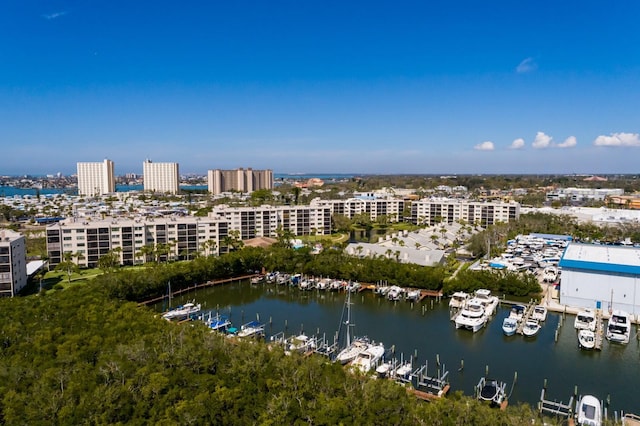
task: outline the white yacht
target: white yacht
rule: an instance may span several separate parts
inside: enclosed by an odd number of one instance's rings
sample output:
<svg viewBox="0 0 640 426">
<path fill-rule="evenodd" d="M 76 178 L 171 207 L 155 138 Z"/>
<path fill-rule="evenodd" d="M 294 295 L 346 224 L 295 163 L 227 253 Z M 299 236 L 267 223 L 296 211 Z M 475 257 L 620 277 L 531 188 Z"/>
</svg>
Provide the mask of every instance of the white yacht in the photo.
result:
<svg viewBox="0 0 640 426">
<path fill-rule="evenodd" d="M 421 291 L 417 289 L 412 289 L 414 290 L 407 290 L 405 294 L 405 300 L 408 301 L 414 301 L 412 302 L 418 301 L 421 295 Z"/>
<path fill-rule="evenodd" d="M 574 327 L 579 330 L 586 329 L 593 331 L 595 331 L 596 322 L 595 317 L 595 313 L 590 309 L 584 309 L 586 310 L 579 311 L 576 316 L 574 323 Z"/>
<path fill-rule="evenodd" d="M 540 305 L 536 305 L 532 314 L 532 318 L 537 320 L 541 322 L 545 322 L 547 315 L 547 308 L 544 306 Z"/>
<path fill-rule="evenodd" d="M 242 325 L 237 335 L 239 337 L 254 337 L 263 336 L 264 332 L 265 325 L 257 321 L 251 321 L 243 325 Z"/>
<path fill-rule="evenodd" d="M 363 373 L 367 373 L 378 366 L 384 354 L 385 350 L 384 345 L 381 343 L 378 344 L 369 344 L 367 348 L 363 351 L 358 354 L 351 364 L 351 367 Z"/>
<path fill-rule="evenodd" d="M 516 320 L 518 322 L 522 321 L 526 308 L 525 306 L 521 305 L 515 305 L 510 309 L 509 318 Z"/>
<path fill-rule="evenodd" d="M 558 268 L 554 266 L 548 266 L 544 269 L 543 274 L 543 282 L 547 282 L 552 283 L 556 281 L 558 277 Z"/>
<path fill-rule="evenodd" d="M 395 378 L 402 379 L 409 379 L 409 377 L 412 371 L 412 362 L 410 361 L 406 361 L 408 362 L 401 363 L 397 367 L 393 372 L 392 374 Z"/>
<path fill-rule="evenodd" d="M 457 329 L 462 328 L 476 332 L 484 326 L 487 320 L 487 316 L 485 314 L 485 309 L 481 301 L 476 298 L 472 298 L 467 303 L 455 320 L 456 327 Z"/>
<path fill-rule="evenodd" d="M 541 327 L 538 321 L 534 319 L 530 319 L 526 321 L 524 326 L 522 332 L 525 337 L 534 337 L 539 331 Z"/>
<path fill-rule="evenodd" d="M 600 401 L 595 397 L 591 395 L 583 395 L 577 405 L 576 416 L 576 424 L 580 426 L 602 426 L 602 409 Z"/>
<path fill-rule="evenodd" d="M 484 308 L 486 317 L 492 316 L 495 312 L 499 303 L 498 297 L 492 296 L 490 290 L 484 289 L 478 289 L 475 293 L 475 298 L 479 300 L 482 304 Z"/>
<path fill-rule="evenodd" d="M 449 302 L 449 308 L 452 309 L 462 309 L 470 297 L 468 293 L 459 291 L 460 292 L 455 292 L 451 297 L 450 301 Z"/>
<path fill-rule="evenodd" d="M 188 318 L 190 315 L 198 313 L 201 309 L 201 304 L 196 304 L 193 302 L 188 302 L 183 305 L 178 307 L 163 314 L 162 317 L 167 320 L 180 320 Z"/>
<path fill-rule="evenodd" d="M 384 378 L 388 377 L 388 376 L 391 371 L 393 367 L 393 365 L 391 361 L 387 361 L 378 365 L 376 369 L 376 372 L 379 378 Z"/>
<path fill-rule="evenodd" d="M 348 344 L 342 351 L 337 354 L 336 360 L 341 364 L 346 364 L 352 361 L 359 355 L 369 347 L 369 342 L 367 338 L 361 337 L 362 338 L 357 338 Z"/>
<path fill-rule="evenodd" d="M 579 347 L 582 349 L 590 350 L 594 349 L 595 345 L 595 334 L 593 331 L 586 329 L 581 329 L 578 333 L 578 339 Z"/>
<path fill-rule="evenodd" d="M 629 342 L 631 327 L 629 314 L 627 312 L 620 310 L 614 310 L 608 322 L 606 334 L 606 337 L 609 341 L 617 343 L 626 344 Z"/>
<path fill-rule="evenodd" d="M 387 294 L 387 299 L 391 301 L 396 301 L 401 300 L 402 295 L 404 291 L 404 289 L 398 286 L 391 286 L 388 291 Z"/>
<path fill-rule="evenodd" d="M 515 319 L 510 317 L 506 317 L 503 321 L 502 330 L 503 328 L 503 333 L 507 336 L 511 336 L 515 334 L 518 326 L 518 321 Z"/>
<path fill-rule="evenodd" d="M 288 350 L 290 351 L 307 352 L 315 349 L 316 345 L 315 339 L 311 338 L 304 333 L 297 336 L 291 338 L 288 345 Z"/>
</svg>

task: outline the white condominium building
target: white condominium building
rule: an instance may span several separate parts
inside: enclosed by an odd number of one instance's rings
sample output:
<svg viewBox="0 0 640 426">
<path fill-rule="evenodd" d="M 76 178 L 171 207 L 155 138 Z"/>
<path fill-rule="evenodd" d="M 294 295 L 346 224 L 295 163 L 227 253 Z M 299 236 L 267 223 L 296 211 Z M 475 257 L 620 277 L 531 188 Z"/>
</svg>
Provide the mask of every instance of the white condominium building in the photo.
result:
<svg viewBox="0 0 640 426">
<path fill-rule="evenodd" d="M 26 253 L 26 240 L 24 236 L 16 232 L 10 230 L 2 229 L 0 232 L 0 297 L 14 297 L 27 284 Z"/>
<path fill-rule="evenodd" d="M 488 202 L 446 198 L 430 198 L 412 202 L 411 207 L 411 215 L 413 224 L 423 224 L 432 225 L 443 222 L 450 223 L 461 221 L 471 224 L 477 224 L 481 226 L 487 226 L 499 222 L 507 222 L 519 218 L 520 212 L 520 205 L 516 202 Z"/>
<path fill-rule="evenodd" d="M 561 200 L 580 201 L 588 201 L 593 200 L 602 201 L 611 196 L 620 196 L 624 194 L 624 189 L 620 188 L 580 188 L 571 187 L 567 188 L 558 188 L 546 193 L 546 200 L 549 201 Z"/>
<path fill-rule="evenodd" d="M 278 228 L 290 232 L 294 235 L 329 235 L 331 231 L 331 210 L 327 207 L 295 206 L 272 206 L 268 205 L 257 207 L 230 207 L 222 205 L 215 207 L 208 217 L 221 219 L 228 223 L 229 230 L 239 230 L 241 240 L 259 237 L 278 237 Z"/>
<path fill-rule="evenodd" d="M 102 162 L 77 162 L 78 194 L 81 196 L 98 196 L 115 192 L 114 162 L 110 160 L 106 159 Z"/>
<path fill-rule="evenodd" d="M 72 260 L 80 266 L 92 268 L 98 266 L 99 259 L 110 252 L 118 253 L 121 265 L 130 265 L 144 263 L 150 261 L 161 261 L 193 258 L 196 254 L 210 255 L 219 253 L 222 239 L 228 235 L 228 227 L 226 222 L 214 218 L 184 217 L 143 218 L 107 218 L 103 220 L 80 221 L 72 218 L 47 226 L 46 230 L 47 240 L 47 249 L 50 265 L 54 267 L 64 260 L 64 253 L 72 253 Z"/>
<path fill-rule="evenodd" d="M 351 219 L 358 214 L 367 214 L 373 222 L 381 216 L 386 216 L 389 222 L 397 222 L 402 220 L 402 216 L 405 204 L 404 200 L 396 199 L 356 198 L 352 198 L 345 200 L 325 200 L 317 198 L 310 202 L 310 207 L 328 207 L 332 214 L 339 214 L 347 217 Z"/>
<path fill-rule="evenodd" d="M 155 163 L 148 159 L 143 162 L 143 171 L 144 191 L 175 194 L 179 192 L 179 168 L 178 163 Z"/>
<path fill-rule="evenodd" d="M 216 169 L 208 171 L 208 188 L 209 192 L 215 195 L 225 192 L 236 191 L 247 193 L 262 189 L 273 189 L 273 173 L 271 169 L 261 170 L 254 170 L 250 168 L 246 169 L 240 168 L 235 170 L 224 170 Z"/>
</svg>

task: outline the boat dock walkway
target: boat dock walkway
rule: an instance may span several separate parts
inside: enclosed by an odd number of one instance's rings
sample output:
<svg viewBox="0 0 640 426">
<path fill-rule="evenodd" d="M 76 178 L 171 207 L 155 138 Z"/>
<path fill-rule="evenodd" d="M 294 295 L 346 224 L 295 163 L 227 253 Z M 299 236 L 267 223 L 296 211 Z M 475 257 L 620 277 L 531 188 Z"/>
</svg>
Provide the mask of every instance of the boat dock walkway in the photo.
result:
<svg viewBox="0 0 640 426">
<path fill-rule="evenodd" d="M 207 282 L 190 286 L 180 289 L 171 292 L 171 297 L 179 295 L 183 293 L 193 291 L 202 288 L 210 287 L 211 286 L 220 285 L 243 280 L 250 279 L 258 275 L 259 274 L 252 274 L 243 276 L 224 279 L 212 280 L 207 281 Z M 138 306 L 146 305 L 161 301 L 167 298 L 167 294 L 162 294 L 164 295 L 147 300 L 139 302 Z"/>
<path fill-rule="evenodd" d="M 534 311 L 536 304 L 535 302 L 531 301 L 526 307 L 521 321 L 518 322 L 516 333 L 520 335 L 524 335 L 523 331 L 526 323 L 531 317 Z"/>
<path fill-rule="evenodd" d="M 596 313 L 595 339 L 594 349 L 598 350 L 602 350 L 603 341 L 604 333 L 604 324 L 602 310 L 597 308 Z"/>
</svg>

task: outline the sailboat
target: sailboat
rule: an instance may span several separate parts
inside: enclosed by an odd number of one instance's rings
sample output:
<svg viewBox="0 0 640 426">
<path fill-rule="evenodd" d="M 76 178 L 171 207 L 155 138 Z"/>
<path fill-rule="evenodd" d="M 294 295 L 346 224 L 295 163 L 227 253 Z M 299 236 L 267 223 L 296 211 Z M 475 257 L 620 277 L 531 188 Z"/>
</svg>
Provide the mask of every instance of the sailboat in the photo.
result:
<svg viewBox="0 0 640 426">
<path fill-rule="evenodd" d="M 359 355 L 369 347 L 369 339 L 365 337 L 354 338 L 353 342 L 351 339 L 351 333 L 350 329 L 356 324 L 351 324 L 351 292 L 347 291 L 347 297 L 345 306 L 347 315 L 345 322 L 343 323 L 346 327 L 345 336 L 345 348 L 337 354 L 336 360 L 344 365 L 354 360 Z"/>
</svg>

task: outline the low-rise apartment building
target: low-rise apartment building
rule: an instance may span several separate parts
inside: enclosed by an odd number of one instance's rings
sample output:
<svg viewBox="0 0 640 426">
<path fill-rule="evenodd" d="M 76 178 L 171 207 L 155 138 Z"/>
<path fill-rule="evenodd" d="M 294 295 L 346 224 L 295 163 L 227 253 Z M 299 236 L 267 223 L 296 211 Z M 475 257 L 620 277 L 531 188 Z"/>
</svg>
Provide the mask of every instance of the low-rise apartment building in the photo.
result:
<svg viewBox="0 0 640 426">
<path fill-rule="evenodd" d="M 227 222 L 230 230 L 239 230 L 241 240 L 259 237 L 278 237 L 278 229 L 290 232 L 294 235 L 329 235 L 331 231 L 331 211 L 328 207 L 297 206 L 274 206 L 266 205 L 258 207 L 230 207 L 222 205 L 215 207 L 209 216 L 223 220 Z"/>
<path fill-rule="evenodd" d="M 100 258 L 110 252 L 117 253 L 122 265 L 130 265 L 144 263 L 151 260 L 164 261 L 171 259 L 189 259 L 200 253 L 207 255 L 216 254 L 227 249 L 223 245 L 228 232 L 227 221 L 204 217 L 157 217 L 155 218 L 106 218 L 102 220 L 76 220 L 72 218 L 47 226 L 46 233 L 49 263 L 53 267 L 65 260 L 65 253 L 70 253 L 72 261 L 83 267 L 96 267 Z M 163 248 L 154 252 L 148 248 Z"/>
<path fill-rule="evenodd" d="M 443 222 L 450 223 L 461 221 L 471 224 L 477 224 L 481 226 L 485 226 L 492 225 L 498 222 L 508 222 L 519 218 L 520 212 L 520 204 L 512 201 L 508 202 L 498 201 L 487 202 L 448 198 L 429 198 L 412 202 L 411 207 L 411 217 L 412 223 L 421 225 L 422 224 L 432 225 Z"/>
<path fill-rule="evenodd" d="M 317 198 L 311 201 L 310 206 L 316 208 L 329 208 L 332 214 L 339 214 L 347 217 L 351 219 L 356 215 L 364 213 L 369 215 L 372 221 L 376 221 L 377 218 L 383 215 L 387 217 L 390 222 L 397 222 L 402 220 L 402 216 L 405 205 L 405 201 L 398 199 L 358 198 L 352 198 L 344 200 L 325 200 Z"/>
<path fill-rule="evenodd" d="M 0 297 L 12 297 L 18 294 L 19 291 L 26 286 L 27 282 L 26 255 L 26 239 L 22 234 L 3 228 L 0 232 Z"/>
</svg>

